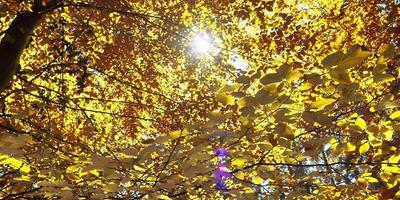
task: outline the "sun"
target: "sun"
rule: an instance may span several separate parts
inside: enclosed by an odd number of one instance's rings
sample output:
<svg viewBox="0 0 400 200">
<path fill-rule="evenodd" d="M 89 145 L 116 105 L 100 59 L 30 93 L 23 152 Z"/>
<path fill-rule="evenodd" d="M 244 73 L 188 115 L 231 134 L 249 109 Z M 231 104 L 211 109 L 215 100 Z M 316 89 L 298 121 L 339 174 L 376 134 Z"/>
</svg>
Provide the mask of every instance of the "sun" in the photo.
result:
<svg viewBox="0 0 400 200">
<path fill-rule="evenodd" d="M 208 54 L 210 53 L 213 47 L 213 41 L 211 37 L 206 33 L 198 33 L 193 39 L 191 47 L 192 47 L 192 51 L 197 55 L 201 55 Z"/>
</svg>

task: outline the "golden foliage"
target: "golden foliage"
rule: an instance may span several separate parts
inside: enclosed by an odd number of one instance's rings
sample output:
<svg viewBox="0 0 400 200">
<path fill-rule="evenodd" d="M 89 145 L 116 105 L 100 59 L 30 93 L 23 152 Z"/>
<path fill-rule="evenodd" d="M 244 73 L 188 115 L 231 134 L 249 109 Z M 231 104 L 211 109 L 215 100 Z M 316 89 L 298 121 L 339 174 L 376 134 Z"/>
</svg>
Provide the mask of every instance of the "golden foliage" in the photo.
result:
<svg viewBox="0 0 400 200">
<path fill-rule="evenodd" d="M 0 96 L 0 198 L 129 199 L 185 199 L 258 198 L 353 199 L 389 199 L 400 198 L 400 93 L 399 6 L 393 1 L 321 0 L 203 1 L 121 1 L 65 0 L 45 12 L 42 23 L 36 30 L 32 40 L 21 57 L 21 69 Z M 31 12 L 32 1 L 21 2 L 0 0 L 0 30 L 5 32 L 19 12 Z M 219 161 L 214 154 L 218 148 L 227 149 L 226 170 L 233 176 L 225 181 L 228 191 L 216 190 L 213 172 Z M 196 48 L 204 47 L 201 54 L 193 49 L 193 42 L 199 35 L 206 36 Z"/>
</svg>

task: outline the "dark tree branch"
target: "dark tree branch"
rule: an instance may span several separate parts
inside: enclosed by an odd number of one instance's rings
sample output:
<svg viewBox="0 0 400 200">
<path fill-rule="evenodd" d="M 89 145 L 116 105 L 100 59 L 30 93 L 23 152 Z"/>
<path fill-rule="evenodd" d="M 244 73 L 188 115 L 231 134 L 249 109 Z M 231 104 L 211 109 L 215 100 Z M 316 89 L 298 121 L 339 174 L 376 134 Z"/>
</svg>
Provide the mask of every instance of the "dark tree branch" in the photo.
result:
<svg viewBox="0 0 400 200">
<path fill-rule="evenodd" d="M 308 164 L 300 164 L 280 163 L 270 163 L 262 162 L 258 162 L 244 167 L 241 170 L 237 169 L 231 172 L 232 173 L 236 173 L 240 171 L 258 166 L 279 166 L 298 167 L 329 167 L 339 165 L 355 166 L 368 165 L 372 166 L 381 165 L 385 165 L 383 164 L 390 165 L 395 165 L 400 166 L 400 163 L 380 162 L 362 162 L 358 163 L 344 162 L 322 163 Z"/>
<path fill-rule="evenodd" d="M 20 58 L 24 50 L 28 45 L 35 30 L 41 22 L 44 14 L 40 12 L 57 4 L 63 0 L 49 0 L 47 1 L 35 0 L 32 8 L 33 12 L 28 12 L 22 13 L 17 15 L 7 30 L 5 30 L 5 34 L 3 38 L 0 43 L 0 92 L 7 86 L 12 79 L 18 68 L 20 66 L 19 63 Z"/>
</svg>

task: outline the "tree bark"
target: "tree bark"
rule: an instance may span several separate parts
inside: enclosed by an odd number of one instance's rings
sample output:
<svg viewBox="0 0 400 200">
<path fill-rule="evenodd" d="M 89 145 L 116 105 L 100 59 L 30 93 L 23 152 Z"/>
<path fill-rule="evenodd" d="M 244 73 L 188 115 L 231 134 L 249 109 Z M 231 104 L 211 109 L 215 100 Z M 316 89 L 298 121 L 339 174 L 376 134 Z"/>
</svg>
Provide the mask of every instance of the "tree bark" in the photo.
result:
<svg viewBox="0 0 400 200">
<path fill-rule="evenodd" d="M 41 16 L 39 14 L 32 12 L 28 12 L 26 13 L 18 14 L 13 21 L 9 28 L 6 30 L 5 35 L 1 41 L 0 46 L 0 92 L 7 86 L 12 79 L 14 75 L 19 64 L 20 57 L 27 45 L 32 36 L 35 29 L 39 24 L 41 20 Z"/>
<path fill-rule="evenodd" d="M 12 79 L 19 65 L 20 58 L 24 50 L 27 46 L 32 36 L 34 31 L 41 22 L 46 9 L 48 9 L 62 1 L 60 0 L 35 0 L 32 8 L 33 12 L 27 12 L 19 14 L 15 17 L 9 28 L 5 32 L 5 34 L 3 38 L 0 43 L 0 93 L 7 87 L 9 83 Z"/>
</svg>

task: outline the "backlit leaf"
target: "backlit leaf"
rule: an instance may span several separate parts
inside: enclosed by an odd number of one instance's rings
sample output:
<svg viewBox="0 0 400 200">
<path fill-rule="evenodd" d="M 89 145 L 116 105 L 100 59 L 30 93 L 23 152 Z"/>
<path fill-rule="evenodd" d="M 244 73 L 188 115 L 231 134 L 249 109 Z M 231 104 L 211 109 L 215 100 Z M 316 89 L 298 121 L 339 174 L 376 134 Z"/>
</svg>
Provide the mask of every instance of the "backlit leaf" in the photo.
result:
<svg viewBox="0 0 400 200">
<path fill-rule="evenodd" d="M 233 164 L 231 165 L 236 167 L 234 168 L 240 169 L 238 170 L 243 169 L 244 165 L 247 160 L 247 159 L 242 158 L 238 158 L 233 160 L 232 160 L 231 164 Z"/>
<path fill-rule="evenodd" d="M 357 120 L 355 122 L 356 125 L 362 129 L 360 130 L 365 130 L 367 126 L 365 121 L 361 118 L 357 118 Z"/>
<path fill-rule="evenodd" d="M 99 171 L 97 170 L 92 170 L 90 171 L 89 172 L 89 173 L 97 177 L 100 175 Z"/>
<path fill-rule="evenodd" d="M 263 105 L 271 103 L 277 98 L 275 97 L 270 95 L 268 91 L 261 89 L 263 90 L 259 90 L 256 94 L 254 99 L 254 103 Z"/>
<path fill-rule="evenodd" d="M 320 112 L 305 111 L 302 116 L 305 121 L 312 123 L 316 122 L 322 125 L 329 126 L 331 124 L 332 120 L 330 117 Z"/>
<path fill-rule="evenodd" d="M 77 166 L 73 165 L 74 166 L 70 166 L 66 168 L 66 173 L 74 173 L 78 171 L 79 169 Z"/>
<path fill-rule="evenodd" d="M 391 116 L 388 116 L 392 119 L 396 119 L 400 117 L 400 110 L 399 110 L 397 111 L 396 111 L 389 115 Z"/>
<path fill-rule="evenodd" d="M 343 52 L 339 51 L 329 55 L 322 60 L 322 63 L 326 68 L 334 66 L 338 64 L 339 64 L 340 61 L 344 58 L 345 54 Z"/>
<path fill-rule="evenodd" d="M 390 58 L 394 56 L 395 54 L 395 46 L 391 44 L 383 44 L 379 47 L 378 52 L 381 56 L 387 57 L 385 58 Z"/>
<path fill-rule="evenodd" d="M 167 197 L 169 196 L 163 195 L 159 195 L 158 198 L 160 200 L 169 200 L 172 198 Z"/>
<path fill-rule="evenodd" d="M 311 104 L 311 108 L 314 108 L 318 110 L 324 109 L 325 107 L 335 102 L 336 100 L 337 99 L 327 98 L 321 98 L 315 102 Z"/>
<path fill-rule="evenodd" d="M 395 77 L 391 76 L 393 75 L 387 74 L 379 74 L 374 76 L 374 81 L 379 82 L 390 82 L 395 80 Z"/>
<path fill-rule="evenodd" d="M 114 192 L 118 189 L 118 185 L 114 183 L 112 183 L 105 185 L 102 189 L 103 191 L 108 192 Z"/>
<path fill-rule="evenodd" d="M 225 105 L 234 105 L 234 97 L 232 95 L 228 95 L 223 93 L 221 93 L 216 96 L 216 97 L 219 102 Z"/>
<path fill-rule="evenodd" d="M 369 142 L 365 142 L 360 146 L 359 151 L 360 154 L 367 152 L 368 152 L 369 148 L 370 148 L 370 146 Z"/>
<path fill-rule="evenodd" d="M 347 54 L 345 59 L 341 61 L 340 62 L 336 70 L 343 70 L 353 68 L 359 65 L 364 62 L 366 58 L 368 58 L 371 54 L 371 52 L 367 51 L 363 51 L 360 47 L 356 46 L 353 46 L 349 51 Z"/>
<path fill-rule="evenodd" d="M 253 178 L 252 181 L 254 184 L 260 185 L 263 181 L 263 179 L 261 177 L 257 176 Z"/>
<path fill-rule="evenodd" d="M 356 145 L 350 142 L 347 142 L 345 147 L 345 151 L 348 152 L 352 152 L 356 150 Z"/>
<path fill-rule="evenodd" d="M 19 181 L 31 181 L 30 177 L 28 176 L 23 175 L 20 177 L 14 178 L 14 180 Z"/>
<path fill-rule="evenodd" d="M 382 133 L 385 139 L 385 140 L 390 141 L 392 139 L 394 131 L 393 133 L 393 130 L 388 130 L 386 131 L 385 131 Z"/>
<path fill-rule="evenodd" d="M 299 79 L 305 75 L 299 71 L 293 71 L 291 72 L 290 72 L 287 78 L 287 81 L 290 82 L 295 81 Z"/>
<path fill-rule="evenodd" d="M 400 151 L 399 44 L 399 4 L 394 1 L 323 0 L 210 1 L 127 1 L 123 0 L 101 1 L 75 1 L 47 0 L 11 1 L 3 0 L 0 4 L 0 136 L 0 198 L 89 199 L 297 199 L 395 199 L 400 183 Z"/>
<path fill-rule="evenodd" d="M 400 191 L 399 191 L 395 193 L 395 197 L 398 198 L 400 198 Z"/>
<path fill-rule="evenodd" d="M 342 84 L 350 84 L 351 82 L 349 75 L 343 70 L 332 70 L 330 73 L 331 78 L 335 81 Z"/>
</svg>

